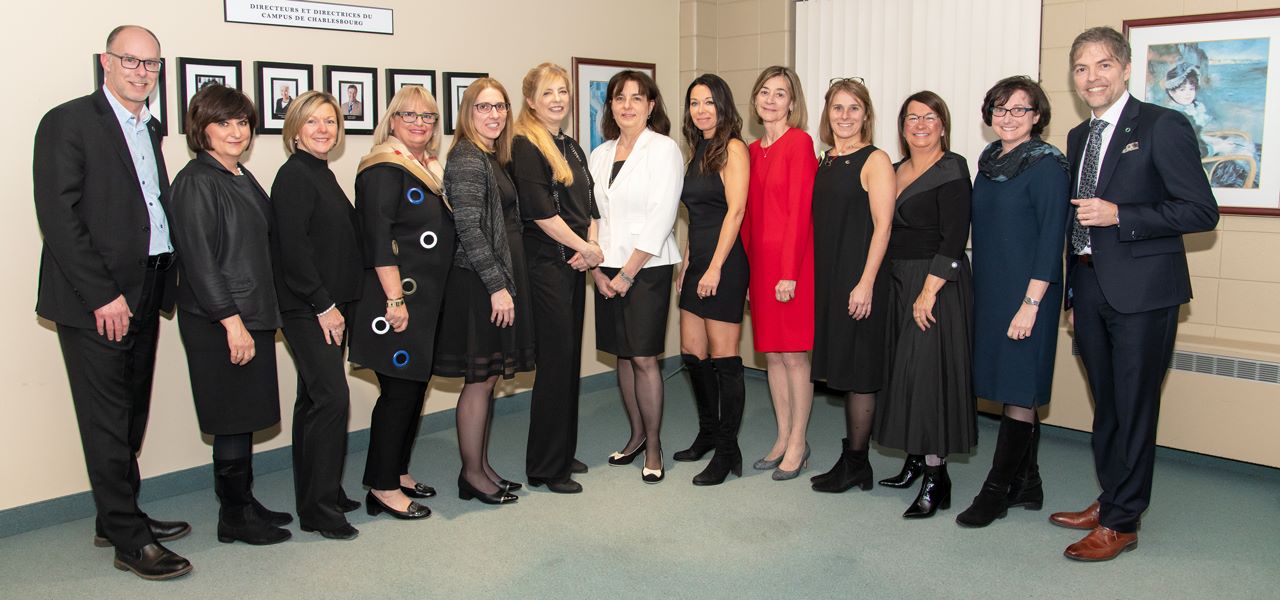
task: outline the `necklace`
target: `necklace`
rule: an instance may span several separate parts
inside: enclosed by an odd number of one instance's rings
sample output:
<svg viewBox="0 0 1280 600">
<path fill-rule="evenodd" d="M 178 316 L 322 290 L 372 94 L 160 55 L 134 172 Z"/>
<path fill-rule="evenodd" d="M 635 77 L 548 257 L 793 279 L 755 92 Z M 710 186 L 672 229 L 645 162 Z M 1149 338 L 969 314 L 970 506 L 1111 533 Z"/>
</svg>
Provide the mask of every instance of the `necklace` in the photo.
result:
<svg viewBox="0 0 1280 600">
<path fill-rule="evenodd" d="M 760 146 L 762 153 L 762 158 L 768 158 L 769 152 L 773 147 L 790 129 L 789 128 L 772 140 L 767 140 L 767 132 L 765 137 L 761 138 L 761 142 Z M 764 141 L 769 141 L 768 146 L 765 145 Z"/>
<path fill-rule="evenodd" d="M 836 159 L 844 156 L 848 156 L 870 145 L 865 143 L 859 143 L 842 150 L 835 146 L 825 154 L 822 166 L 828 166 L 833 165 Z M 850 164 L 847 159 L 845 164 Z"/>
</svg>

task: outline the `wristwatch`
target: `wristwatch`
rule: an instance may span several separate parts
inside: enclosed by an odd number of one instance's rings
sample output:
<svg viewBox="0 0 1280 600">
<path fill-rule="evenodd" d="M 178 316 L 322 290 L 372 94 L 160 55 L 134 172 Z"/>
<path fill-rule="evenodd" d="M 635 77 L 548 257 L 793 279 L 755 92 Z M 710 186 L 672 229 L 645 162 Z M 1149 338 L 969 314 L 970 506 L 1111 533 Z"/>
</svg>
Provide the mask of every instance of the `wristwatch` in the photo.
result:
<svg viewBox="0 0 1280 600">
<path fill-rule="evenodd" d="M 1028 305 L 1035 306 L 1039 306 L 1041 302 L 1032 298 L 1029 296 L 1024 296 L 1023 303 Z"/>
</svg>

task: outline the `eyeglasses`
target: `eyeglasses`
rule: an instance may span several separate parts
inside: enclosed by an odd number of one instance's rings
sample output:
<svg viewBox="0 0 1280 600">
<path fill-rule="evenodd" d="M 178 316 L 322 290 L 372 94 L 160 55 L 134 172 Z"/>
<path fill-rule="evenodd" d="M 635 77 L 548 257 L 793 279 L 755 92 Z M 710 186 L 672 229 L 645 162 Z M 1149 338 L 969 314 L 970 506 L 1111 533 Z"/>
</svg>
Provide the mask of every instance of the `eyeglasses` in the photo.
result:
<svg viewBox="0 0 1280 600">
<path fill-rule="evenodd" d="M 439 113 L 426 112 L 420 113 L 408 111 L 398 111 L 393 114 L 400 118 L 402 122 L 409 124 L 413 124 L 420 121 L 426 124 L 432 124 L 436 123 L 439 117 Z"/>
<path fill-rule="evenodd" d="M 935 125 L 939 120 L 938 114 L 932 113 L 927 113 L 929 114 L 922 115 L 908 114 L 904 119 L 904 123 L 908 125 L 914 125 L 921 121 L 929 125 Z"/>
<path fill-rule="evenodd" d="M 854 82 L 860 84 L 865 85 L 865 81 L 863 78 L 854 76 L 856 77 L 841 77 L 833 78 L 829 80 L 829 87 L 833 86 L 839 83 L 848 82 Z"/>
<path fill-rule="evenodd" d="M 137 69 L 140 64 L 144 67 L 147 72 L 157 73 L 161 71 L 163 64 L 162 60 L 144 60 L 136 57 L 125 55 L 121 55 L 110 52 L 105 52 L 105 54 L 118 58 L 123 68 L 129 70 Z"/>
<path fill-rule="evenodd" d="M 496 111 L 499 113 L 508 113 L 511 104 L 504 102 L 495 103 L 483 102 L 474 104 L 474 107 L 476 111 L 482 114 L 488 114 Z"/>
<path fill-rule="evenodd" d="M 992 107 L 991 111 L 992 117 L 1002 117 L 1008 114 L 1019 118 L 1024 116 L 1030 112 L 1036 112 L 1035 108 L 1018 106 L 1020 107 L 1007 108 L 1003 107 Z"/>
</svg>

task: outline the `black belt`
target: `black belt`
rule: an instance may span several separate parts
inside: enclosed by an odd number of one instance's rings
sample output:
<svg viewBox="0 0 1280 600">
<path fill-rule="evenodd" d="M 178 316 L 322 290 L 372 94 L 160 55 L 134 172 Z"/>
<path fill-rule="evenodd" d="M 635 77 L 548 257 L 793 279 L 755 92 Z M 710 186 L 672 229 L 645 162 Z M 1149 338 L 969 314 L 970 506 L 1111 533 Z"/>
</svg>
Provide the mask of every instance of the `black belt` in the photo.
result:
<svg viewBox="0 0 1280 600">
<path fill-rule="evenodd" d="M 1074 255 L 1073 260 L 1080 265 L 1088 267 L 1093 267 L 1093 259 L 1092 255 L 1088 254 L 1082 255 Z"/>
<path fill-rule="evenodd" d="M 146 260 L 146 268 L 150 270 L 155 270 L 164 271 L 169 269 L 172 265 L 174 261 L 174 253 L 169 252 L 161 254 L 149 256 Z"/>
</svg>

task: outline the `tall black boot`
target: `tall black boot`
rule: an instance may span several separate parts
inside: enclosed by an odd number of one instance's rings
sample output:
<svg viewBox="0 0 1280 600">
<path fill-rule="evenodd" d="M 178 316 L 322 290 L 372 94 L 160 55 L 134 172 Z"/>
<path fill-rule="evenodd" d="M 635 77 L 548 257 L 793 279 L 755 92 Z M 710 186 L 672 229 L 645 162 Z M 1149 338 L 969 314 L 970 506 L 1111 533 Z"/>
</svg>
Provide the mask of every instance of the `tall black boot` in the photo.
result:
<svg viewBox="0 0 1280 600">
<path fill-rule="evenodd" d="M 856 486 L 866 491 L 873 487 L 873 473 L 869 462 L 867 449 L 853 450 L 848 439 L 845 439 L 842 454 L 835 467 L 829 472 L 827 476 L 813 483 L 812 489 L 819 492 L 836 493 L 842 493 Z"/>
<path fill-rule="evenodd" d="M 247 457 L 239 459 L 214 461 L 215 479 L 215 492 L 221 503 L 218 524 L 218 541 L 225 543 L 240 541 L 254 545 L 264 545 L 282 542 L 290 538 L 292 534 L 287 530 L 275 527 L 258 515 L 253 506 L 253 498 L 250 490 L 251 474 L 251 458 Z"/>
<path fill-rule="evenodd" d="M 979 493 L 975 498 L 971 506 L 957 516 L 956 520 L 958 524 L 968 527 L 984 527 L 1007 514 L 1007 496 L 1011 483 L 1018 474 L 1020 463 L 1025 459 L 1032 436 L 1033 424 L 1003 416 L 991 468 Z"/>
<path fill-rule="evenodd" d="M 738 441 L 738 432 L 743 415 L 745 399 L 744 373 L 741 358 L 737 357 L 712 359 L 719 389 L 718 416 L 715 443 L 715 453 L 705 469 L 693 478 L 694 485 L 717 485 L 723 483 L 730 472 L 741 477 L 742 469 L 742 456 Z"/>
<path fill-rule="evenodd" d="M 674 454 L 673 459 L 677 461 L 698 461 L 708 452 L 715 448 L 716 432 L 718 427 L 717 410 L 719 387 L 711 359 L 699 359 L 694 355 L 682 354 L 683 361 L 691 381 L 699 424 L 699 431 L 691 446 Z"/>
<path fill-rule="evenodd" d="M 900 472 L 897 476 L 878 481 L 878 484 L 886 487 L 897 488 L 905 488 L 910 487 L 915 480 L 922 474 L 924 467 L 924 459 L 923 455 L 910 455 L 909 453 Z"/>
<path fill-rule="evenodd" d="M 1011 484 L 1006 498 L 1006 502 L 1009 508 L 1022 506 L 1027 510 L 1041 510 L 1043 503 L 1043 491 L 1042 482 L 1038 469 L 1038 449 L 1040 438 L 1041 426 L 1037 420 L 1033 425 L 1031 437 L 1027 450 L 1019 464 L 1018 471 Z"/>
<path fill-rule="evenodd" d="M 270 510 L 263 505 L 252 495 L 253 481 L 253 476 L 252 467 L 250 463 L 249 472 L 249 487 L 251 500 L 251 504 L 256 515 L 261 519 L 276 527 L 282 527 L 292 522 L 293 518 L 290 513 Z"/>
<path fill-rule="evenodd" d="M 931 517 L 940 509 L 944 510 L 950 508 L 951 492 L 951 484 L 945 463 L 938 466 L 924 466 L 921 488 L 916 498 L 908 509 L 904 512 L 903 517 L 909 519 L 918 519 Z"/>
</svg>

